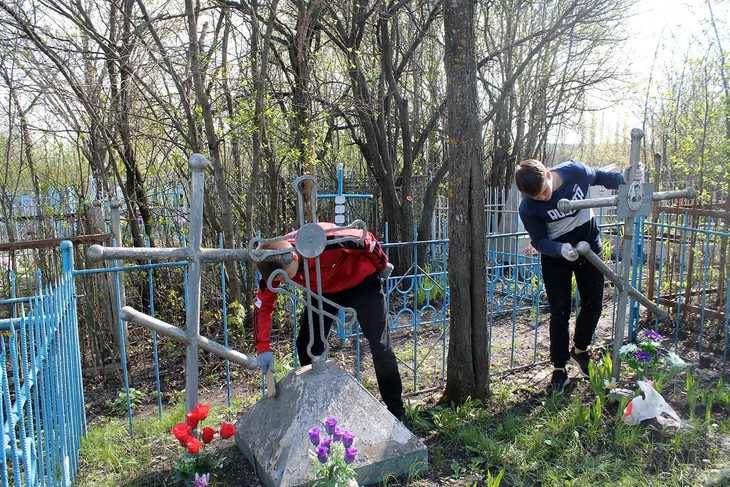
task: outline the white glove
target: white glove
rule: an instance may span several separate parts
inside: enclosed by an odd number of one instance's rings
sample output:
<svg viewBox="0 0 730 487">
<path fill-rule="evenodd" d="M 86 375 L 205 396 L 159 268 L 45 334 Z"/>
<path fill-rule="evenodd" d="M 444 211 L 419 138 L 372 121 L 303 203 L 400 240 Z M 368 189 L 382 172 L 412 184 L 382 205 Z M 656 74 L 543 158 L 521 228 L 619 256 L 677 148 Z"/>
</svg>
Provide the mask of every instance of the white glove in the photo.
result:
<svg viewBox="0 0 730 487">
<path fill-rule="evenodd" d="M 387 279 L 390 275 L 392 272 L 394 268 L 393 264 L 389 262 L 383 270 L 379 272 L 379 276 L 383 279 Z"/>
<path fill-rule="evenodd" d="M 274 357 L 272 351 L 263 352 L 258 354 L 257 359 L 257 365 L 265 375 L 268 370 L 274 371 Z"/>
<path fill-rule="evenodd" d="M 645 166 L 643 163 L 639 162 L 638 166 L 633 178 L 631 178 L 631 165 L 627 166 L 623 171 L 624 183 L 629 184 L 634 181 L 644 182 L 645 172 Z"/>
<path fill-rule="evenodd" d="M 561 254 L 565 259 L 569 261 L 573 261 L 577 260 L 579 255 L 576 249 L 569 243 L 564 243 L 561 247 Z"/>
</svg>

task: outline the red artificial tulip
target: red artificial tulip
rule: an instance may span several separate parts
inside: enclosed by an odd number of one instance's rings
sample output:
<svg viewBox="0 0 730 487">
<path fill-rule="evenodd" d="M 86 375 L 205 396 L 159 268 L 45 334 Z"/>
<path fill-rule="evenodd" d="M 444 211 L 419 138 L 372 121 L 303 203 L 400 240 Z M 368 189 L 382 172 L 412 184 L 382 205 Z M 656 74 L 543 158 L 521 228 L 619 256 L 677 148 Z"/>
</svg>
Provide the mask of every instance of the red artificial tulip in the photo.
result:
<svg viewBox="0 0 730 487">
<path fill-rule="evenodd" d="M 202 437 L 202 441 L 207 444 L 211 442 L 216 432 L 213 428 L 208 427 L 204 427 L 206 428 L 203 428 Z"/>
<path fill-rule="evenodd" d="M 199 417 L 197 413 L 193 411 L 186 413 L 186 422 L 188 426 L 192 429 L 197 427 L 199 421 Z"/>
<path fill-rule="evenodd" d="M 227 439 L 236 434 L 237 430 L 233 425 L 229 423 L 223 422 L 221 428 L 220 434 L 223 439 Z"/>
<path fill-rule="evenodd" d="M 203 444 L 202 442 L 193 436 L 190 436 L 187 441 L 186 445 L 189 453 L 192 454 L 197 454 Z"/>
<path fill-rule="evenodd" d="M 199 421 L 205 420 L 206 419 L 211 408 L 211 406 L 210 405 L 206 405 L 196 404 L 195 408 L 195 412 Z"/>
<path fill-rule="evenodd" d="M 184 423 L 178 423 L 171 431 L 172 433 L 178 440 L 183 441 L 187 440 L 190 434 L 192 428 L 188 425 Z"/>
</svg>

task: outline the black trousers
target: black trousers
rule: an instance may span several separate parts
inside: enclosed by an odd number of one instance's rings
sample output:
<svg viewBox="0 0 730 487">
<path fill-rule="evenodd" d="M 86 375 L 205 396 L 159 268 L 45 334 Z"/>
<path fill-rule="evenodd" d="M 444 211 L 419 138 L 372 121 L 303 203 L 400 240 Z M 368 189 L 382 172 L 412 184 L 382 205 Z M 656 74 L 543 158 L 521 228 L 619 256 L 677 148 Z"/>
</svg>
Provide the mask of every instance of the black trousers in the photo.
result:
<svg viewBox="0 0 730 487">
<path fill-rule="evenodd" d="M 334 293 L 324 294 L 324 297 L 339 305 L 355 309 L 362 333 L 368 341 L 381 397 L 388 409 L 399 420 L 405 413 L 402 398 L 402 382 L 392 345 L 388 323 L 386 305 L 379 276 L 375 272 L 355 287 Z M 310 338 L 308 311 L 304 310 L 300 317 L 296 347 L 299 360 L 302 365 L 309 365 L 312 361 L 307 351 Z M 325 348 L 319 332 L 319 316 L 313 311 L 314 328 L 314 338 L 311 350 L 313 356 L 321 355 Z M 324 338 L 328 335 L 333 323 L 332 319 L 324 317 Z M 325 311 L 336 316 L 338 310 L 326 304 L 323 307 Z M 316 307 L 318 304 L 315 299 L 312 304 Z"/>
<path fill-rule="evenodd" d="M 555 368 L 563 368 L 569 360 L 570 339 L 569 334 L 569 320 L 572 308 L 572 275 L 575 277 L 580 300 L 576 320 L 573 340 L 576 348 L 585 350 L 590 344 L 602 311 L 603 302 L 604 276 L 597 268 L 582 256 L 573 262 L 560 258 L 555 258 L 542 254 L 541 259 L 542 272 L 550 309 L 550 358 Z"/>
</svg>

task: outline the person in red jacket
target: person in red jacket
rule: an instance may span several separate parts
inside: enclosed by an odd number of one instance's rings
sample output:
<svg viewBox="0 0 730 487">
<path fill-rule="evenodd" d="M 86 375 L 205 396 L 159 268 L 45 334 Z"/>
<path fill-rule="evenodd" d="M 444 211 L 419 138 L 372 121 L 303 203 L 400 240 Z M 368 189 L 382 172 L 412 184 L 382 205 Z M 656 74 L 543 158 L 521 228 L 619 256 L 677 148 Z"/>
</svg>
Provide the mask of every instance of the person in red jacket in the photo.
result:
<svg viewBox="0 0 730 487">
<path fill-rule="evenodd" d="M 370 232 L 366 232 L 364 240 L 339 240 L 342 236 L 362 237 L 364 231 L 355 229 L 342 229 L 331 223 L 318 223 L 326 232 L 327 244 L 319 256 L 322 292 L 324 297 L 340 306 L 354 308 L 362 332 L 369 343 L 380 394 L 389 411 L 405 424 L 405 411 L 402 399 L 402 382 L 394 352 L 392 347 L 385 300 L 381 287 L 381 278 L 387 278 L 393 268 L 379 242 Z M 262 243 L 258 248 L 273 250 L 292 248 L 293 260 L 285 266 L 273 261 L 265 261 L 257 263 L 261 276 L 255 302 L 253 318 L 254 335 L 259 366 L 264 374 L 270 369 L 274 370 L 274 359 L 270 343 L 272 316 L 278 294 L 267 287 L 268 278 L 275 270 L 283 268 L 291 281 L 306 287 L 305 272 L 309 272 L 309 280 L 312 290 L 316 293 L 316 258 L 307 259 L 308 269 L 305 269 L 305 260 L 294 248 L 296 232 L 292 232 L 285 239 Z M 302 365 L 311 364 L 312 358 L 307 350 L 310 339 L 309 314 L 305 311 L 300 314 L 296 346 L 298 358 Z M 333 324 L 333 319 L 324 316 L 324 335 L 319 334 L 319 316 L 313 312 L 315 334 L 311 351 L 312 356 L 321 356 L 325 349 L 321 336 L 327 336 Z M 338 309 L 325 303 L 323 307 L 328 314 L 336 316 Z M 284 280 L 283 275 L 272 284 L 277 285 Z M 334 238 L 340 241 L 330 243 Z"/>
</svg>

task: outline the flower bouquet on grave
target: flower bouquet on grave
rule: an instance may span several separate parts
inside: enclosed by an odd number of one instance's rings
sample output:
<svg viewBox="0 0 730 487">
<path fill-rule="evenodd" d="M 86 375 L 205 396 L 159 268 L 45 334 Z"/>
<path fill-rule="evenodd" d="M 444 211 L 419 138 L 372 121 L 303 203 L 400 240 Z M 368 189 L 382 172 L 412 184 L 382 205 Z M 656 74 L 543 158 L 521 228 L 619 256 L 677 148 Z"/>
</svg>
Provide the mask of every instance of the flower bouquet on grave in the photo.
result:
<svg viewBox="0 0 730 487">
<path fill-rule="evenodd" d="M 314 451 L 310 450 L 310 454 L 313 458 L 316 466 L 312 471 L 319 477 L 313 486 L 342 487 L 350 487 L 358 485 L 355 479 L 356 475 L 352 465 L 357 455 L 357 450 L 351 446 L 356 436 L 348 431 L 342 430 L 337 427 L 337 420 L 331 417 L 324 422 L 326 437 L 322 437 L 322 431 L 316 427 L 309 430 L 310 443 L 315 447 Z"/>
<path fill-rule="evenodd" d="M 619 348 L 619 354 L 629 368 L 636 372 L 638 380 L 652 380 L 657 390 L 661 390 L 662 380 L 670 373 L 675 373 L 687 364 L 676 354 L 661 347 L 662 337 L 654 330 L 643 330 L 644 340 L 634 343 L 629 343 Z"/>
<path fill-rule="evenodd" d="M 197 404 L 194 411 L 186 413 L 186 422 L 177 424 L 171 431 L 185 451 L 182 457 L 175 461 L 174 472 L 176 480 L 198 487 L 206 487 L 210 484 L 210 473 L 222 463 L 225 458 L 219 455 L 216 448 L 209 446 L 218 434 L 219 442 L 232 436 L 236 433 L 236 429 L 232 424 L 223 422 L 219 432 L 210 427 L 204 427 L 196 434 L 197 427 L 207 418 L 211 406 Z"/>
</svg>

